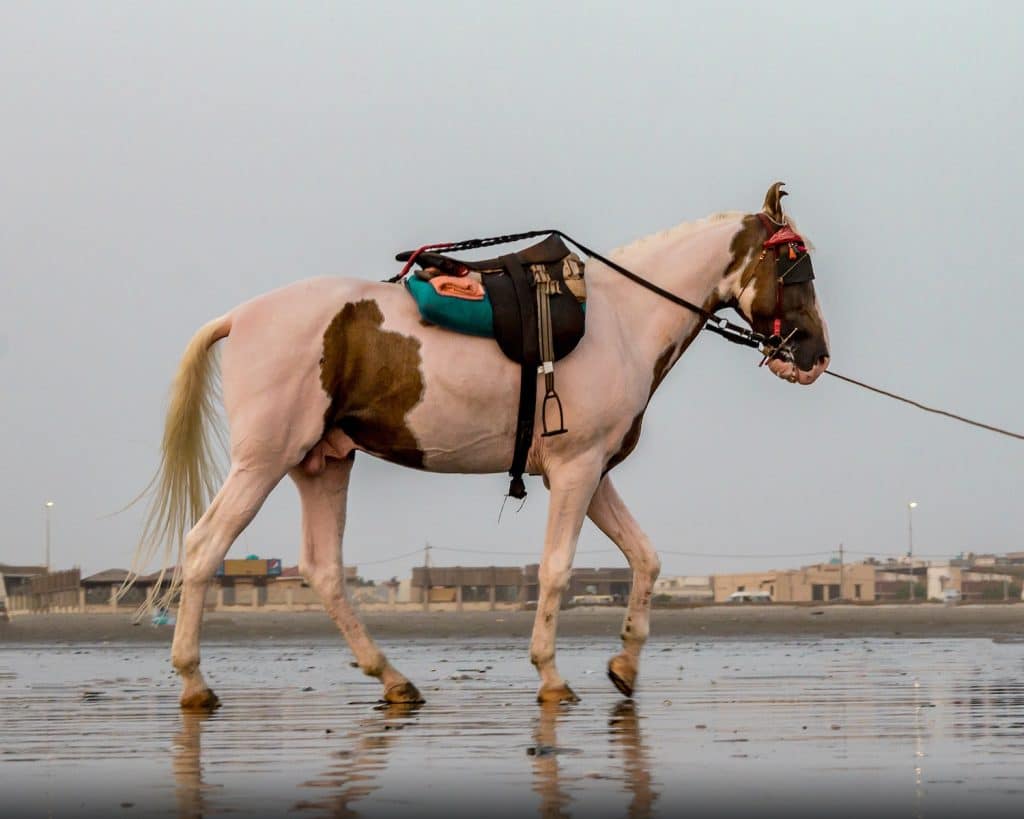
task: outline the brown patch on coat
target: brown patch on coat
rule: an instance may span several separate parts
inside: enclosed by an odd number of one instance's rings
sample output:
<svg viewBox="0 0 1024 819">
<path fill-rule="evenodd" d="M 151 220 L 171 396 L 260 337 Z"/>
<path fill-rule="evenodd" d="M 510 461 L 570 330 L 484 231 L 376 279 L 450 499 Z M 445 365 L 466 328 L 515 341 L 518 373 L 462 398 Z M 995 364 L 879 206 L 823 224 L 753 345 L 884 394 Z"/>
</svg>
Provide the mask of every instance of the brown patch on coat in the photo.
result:
<svg viewBox="0 0 1024 819">
<path fill-rule="evenodd" d="M 332 401 L 325 415 L 326 429 L 340 428 L 360 447 L 387 460 L 422 469 L 423 453 L 406 420 L 408 412 L 422 400 L 424 389 L 418 339 L 398 333 L 381 329 L 384 317 L 377 303 L 371 299 L 346 304 L 331 322 L 324 334 L 321 367 L 321 385 Z"/>
<path fill-rule="evenodd" d="M 724 279 L 739 269 L 751 256 L 754 251 L 760 251 L 767 236 L 765 229 L 759 217 L 755 214 L 749 214 L 743 217 L 740 228 L 733 237 L 730 244 L 730 261 L 723 273 Z M 746 272 L 753 273 L 756 266 L 752 264 Z M 749 279 L 745 275 L 745 280 L 741 280 L 741 285 L 746 284 Z"/>
<path fill-rule="evenodd" d="M 665 348 L 654 363 L 651 387 L 643 409 L 636 415 L 614 454 L 609 458 L 603 474 L 605 474 L 628 457 L 638 444 L 641 431 L 644 414 L 651 398 L 670 370 L 699 334 L 703 326 L 703 322 L 698 322 L 694 328 L 680 344 L 672 344 Z M 717 298 L 713 295 L 703 305 L 705 310 L 712 311 L 717 303 Z"/>
<path fill-rule="evenodd" d="M 753 329 L 763 333 L 769 329 L 770 319 L 775 310 L 775 263 L 773 254 L 760 255 L 767 232 L 758 215 L 750 214 L 742 219 L 740 230 L 734 235 L 730 245 L 730 261 L 723 274 L 724 279 L 747 265 L 746 269 L 741 271 L 740 284 L 740 293 L 750 289 L 754 295 L 751 304 Z M 737 308 L 736 298 L 727 303 L 730 307 Z"/>
</svg>

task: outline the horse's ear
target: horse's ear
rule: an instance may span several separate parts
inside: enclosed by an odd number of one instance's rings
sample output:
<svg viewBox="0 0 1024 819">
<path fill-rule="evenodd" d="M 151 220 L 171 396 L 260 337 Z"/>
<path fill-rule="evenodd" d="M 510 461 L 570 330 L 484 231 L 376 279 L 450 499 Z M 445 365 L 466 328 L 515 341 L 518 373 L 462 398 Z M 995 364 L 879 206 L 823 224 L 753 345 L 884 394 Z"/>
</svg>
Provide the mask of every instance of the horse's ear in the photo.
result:
<svg viewBox="0 0 1024 819">
<path fill-rule="evenodd" d="M 781 223 L 785 222 L 785 218 L 781 204 L 782 197 L 788 195 L 784 188 L 785 182 L 775 182 L 768 190 L 765 197 L 762 211 L 771 218 L 774 222 Z"/>
</svg>

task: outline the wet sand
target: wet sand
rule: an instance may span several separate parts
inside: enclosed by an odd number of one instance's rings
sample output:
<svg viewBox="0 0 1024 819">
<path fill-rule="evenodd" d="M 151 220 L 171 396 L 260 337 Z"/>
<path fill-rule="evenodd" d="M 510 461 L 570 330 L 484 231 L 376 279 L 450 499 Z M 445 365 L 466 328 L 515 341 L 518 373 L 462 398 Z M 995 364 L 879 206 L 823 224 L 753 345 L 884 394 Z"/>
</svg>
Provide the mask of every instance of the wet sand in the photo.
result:
<svg viewBox="0 0 1024 819">
<path fill-rule="evenodd" d="M 669 635 L 664 630 L 648 644 L 636 699 L 623 701 L 602 673 L 614 643 L 602 637 L 565 636 L 559 643 L 559 667 L 583 699 L 579 704 L 540 709 L 532 699 L 537 679 L 525 655 L 525 636 L 389 638 L 389 655 L 420 687 L 429 702 L 417 709 L 379 709 L 377 684 L 349 666 L 347 654 L 333 635 L 273 644 L 244 640 L 236 625 L 235 644 L 209 639 L 203 665 L 225 705 L 211 716 L 181 713 L 165 645 L 138 643 L 77 645 L 0 642 L 0 814 L 15 816 L 191 817 L 229 815 L 252 817 L 502 817 L 851 816 L 893 817 L 1018 816 L 1024 788 L 1024 643 L 977 639 L 778 636 L 773 639 Z M 618 618 L 576 612 L 565 620 L 595 628 Z"/>
<path fill-rule="evenodd" d="M 652 634 L 675 637 L 784 637 L 788 636 L 946 638 L 990 637 L 1001 640 L 1024 639 L 1024 604 L 999 604 L 944 606 L 940 604 L 911 605 L 745 606 L 711 606 L 682 609 L 657 609 L 652 612 Z M 510 637 L 529 638 L 535 612 L 527 611 L 491 612 L 368 612 L 363 615 L 369 631 L 378 639 Z M 77 643 L 82 642 L 169 643 L 174 629 L 133 624 L 129 615 L 23 615 L 0 623 L 0 643 Z M 323 612 L 241 612 L 207 614 L 204 620 L 204 641 L 239 641 L 333 639 L 338 632 Z M 623 608 L 587 608 L 562 611 L 559 622 L 560 637 L 616 637 L 624 615 Z"/>
</svg>

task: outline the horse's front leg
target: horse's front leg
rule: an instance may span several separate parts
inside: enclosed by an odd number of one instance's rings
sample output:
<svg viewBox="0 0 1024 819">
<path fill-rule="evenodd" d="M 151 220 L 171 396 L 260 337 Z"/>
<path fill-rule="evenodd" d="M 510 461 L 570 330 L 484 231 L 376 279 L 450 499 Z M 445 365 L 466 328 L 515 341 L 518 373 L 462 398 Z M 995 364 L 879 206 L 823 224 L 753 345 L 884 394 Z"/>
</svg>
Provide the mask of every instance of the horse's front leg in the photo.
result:
<svg viewBox="0 0 1024 819">
<path fill-rule="evenodd" d="M 608 676 L 625 697 L 632 696 L 638 669 L 640 653 L 649 633 L 650 604 L 653 585 L 660 571 L 660 560 L 647 537 L 632 516 L 606 474 L 593 496 L 587 515 L 625 554 L 633 573 L 632 587 L 621 635 L 624 650 L 610 660 L 608 668 Z"/>
<path fill-rule="evenodd" d="M 537 697 L 539 702 L 575 702 L 579 699 L 558 673 L 555 663 L 555 641 L 558 617 L 562 596 L 569 583 L 572 562 L 584 517 L 594 491 L 600 479 L 600 465 L 577 463 L 562 466 L 547 473 L 547 480 L 550 490 L 549 510 L 544 549 L 538 575 L 539 589 L 537 610 L 531 640 L 531 660 L 537 669 L 541 682 Z"/>
</svg>

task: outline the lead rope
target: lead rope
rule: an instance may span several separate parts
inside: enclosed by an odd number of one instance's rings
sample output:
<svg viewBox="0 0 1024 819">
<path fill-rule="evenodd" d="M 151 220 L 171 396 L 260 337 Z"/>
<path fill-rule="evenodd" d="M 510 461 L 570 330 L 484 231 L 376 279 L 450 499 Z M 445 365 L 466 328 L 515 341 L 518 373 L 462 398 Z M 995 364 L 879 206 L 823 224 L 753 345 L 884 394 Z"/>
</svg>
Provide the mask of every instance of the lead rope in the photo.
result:
<svg viewBox="0 0 1024 819">
<path fill-rule="evenodd" d="M 923 404 L 917 401 L 865 383 L 838 373 L 828 368 L 825 374 L 856 386 L 881 395 L 910 405 L 926 412 L 943 416 L 970 425 L 1019 440 L 1024 440 L 1024 434 L 1020 434 L 998 427 L 973 420 L 963 416 Z"/>
</svg>

